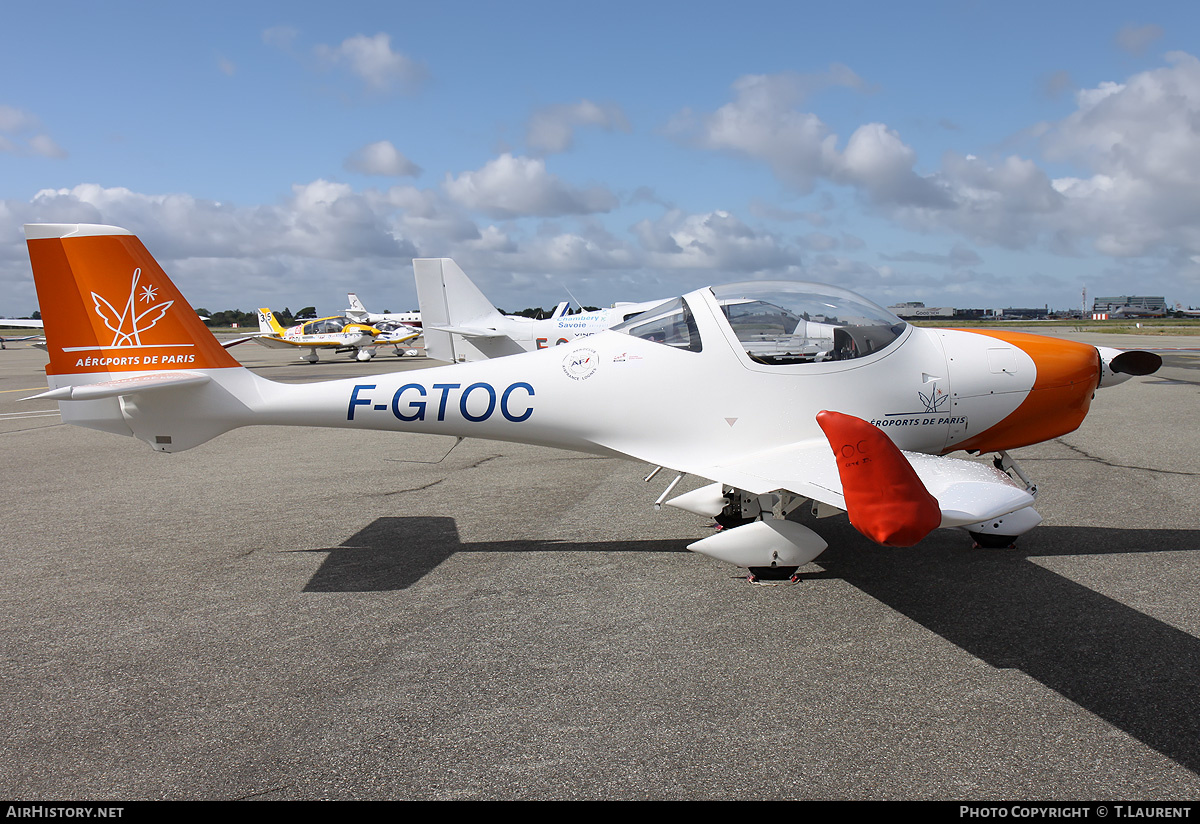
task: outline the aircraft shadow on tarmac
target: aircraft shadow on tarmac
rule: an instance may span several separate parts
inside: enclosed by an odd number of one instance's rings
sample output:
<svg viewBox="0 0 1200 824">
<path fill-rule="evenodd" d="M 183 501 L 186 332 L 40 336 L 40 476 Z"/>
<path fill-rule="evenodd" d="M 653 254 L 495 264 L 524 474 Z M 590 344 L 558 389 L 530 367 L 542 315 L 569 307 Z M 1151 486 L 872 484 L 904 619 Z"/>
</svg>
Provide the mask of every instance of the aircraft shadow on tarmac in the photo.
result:
<svg viewBox="0 0 1200 824">
<path fill-rule="evenodd" d="M 1040 527 L 1013 550 L 971 550 L 965 536 L 953 530 L 936 533 L 914 549 L 889 549 L 866 542 L 844 519 L 828 519 L 820 527 L 831 546 L 814 563 L 824 570 L 805 574 L 805 579 L 836 578 L 848 583 L 996 668 L 1015 668 L 1193 772 L 1200 773 L 1200 639 L 1029 561 L 1038 557 L 1189 551 L 1200 549 L 1200 530 L 1133 530 L 1079 527 Z M 683 540 L 602 542 L 513 541 L 461 544 L 453 518 L 441 517 L 380 518 L 336 548 L 318 550 L 329 555 L 304 589 L 308 591 L 388 591 L 406 589 L 457 552 L 685 552 Z"/>
<path fill-rule="evenodd" d="M 686 552 L 687 541 L 675 540 L 574 543 L 570 542 L 526 540 L 467 544 L 460 543 L 454 518 L 445 517 L 385 517 L 376 520 L 338 547 L 309 551 L 329 553 L 325 561 L 305 587 L 305 591 L 391 591 L 404 589 L 414 584 L 450 557 L 460 552 L 643 552 L 647 553 Z"/>
</svg>

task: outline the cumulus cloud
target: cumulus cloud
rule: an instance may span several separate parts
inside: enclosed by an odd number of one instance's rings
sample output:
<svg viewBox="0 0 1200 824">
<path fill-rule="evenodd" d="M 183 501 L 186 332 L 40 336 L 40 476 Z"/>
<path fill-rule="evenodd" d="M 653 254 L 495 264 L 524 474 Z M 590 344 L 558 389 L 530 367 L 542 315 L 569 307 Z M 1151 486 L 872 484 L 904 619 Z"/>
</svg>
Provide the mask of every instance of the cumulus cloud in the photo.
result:
<svg viewBox="0 0 1200 824">
<path fill-rule="evenodd" d="M 392 49 L 390 34 L 380 33 L 370 37 L 360 34 L 346 39 L 336 46 L 321 44 L 315 47 L 316 56 L 326 65 L 344 67 L 359 78 L 373 91 L 385 92 L 397 87 L 408 93 L 415 92 L 426 79 L 426 69 L 422 64 L 403 54 Z"/>
<path fill-rule="evenodd" d="M 1061 70 L 1052 73 L 1042 79 L 1042 88 L 1047 97 L 1056 99 L 1072 88 L 1074 84 L 1068 71 Z"/>
<path fill-rule="evenodd" d="M 23 110 L 0 104 L 0 151 L 25 156 L 37 156 L 54 159 L 67 158 L 67 152 L 63 149 L 48 135 L 40 131 L 41 125 L 39 118 Z"/>
<path fill-rule="evenodd" d="M 464 172 L 456 177 L 447 174 L 443 187 L 449 197 L 464 207 L 484 213 L 494 218 L 507 219 L 531 216 L 548 217 L 589 214 L 610 211 L 617 206 L 617 198 L 604 187 L 579 188 L 571 186 L 547 171 L 544 160 L 515 156 L 506 153 L 490 161 L 478 170 Z"/>
<path fill-rule="evenodd" d="M 265 44 L 284 51 L 290 51 L 298 36 L 298 31 L 293 27 L 281 25 L 265 29 L 262 34 L 262 39 Z"/>
<path fill-rule="evenodd" d="M 275 255 L 294 255 L 329 260 L 346 260 L 362 256 L 402 256 L 415 251 L 410 244 L 399 242 L 391 235 L 366 196 L 353 192 L 348 185 L 321 180 L 293 186 L 290 194 L 280 205 L 239 208 L 182 194 L 141 194 L 125 188 L 84 184 L 68 189 L 42 190 L 33 199 L 28 211 L 39 221 L 108 223 L 134 229 L 144 241 L 153 242 L 165 257 L 180 258 L 193 256 L 264 257 Z"/>
<path fill-rule="evenodd" d="M 38 127 L 39 121 L 36 117 L 29 113 L 11 106 L 0 105 L 0 132 L 7 133 L 15 133 L 30 130 Z"/>
<path fill-rule="evenodd" d="M 879 213 L 906 228 L 931 233 L 951 233 L 972 243 L 1077 255 L 1089 249 L 1114 258 L 1153 256 L 1182 277 L 1194 277 L 1195 266 L 1186 262 L 1200 257 L 1200 128 L 1200 60 L 1186 53 L 1168 53 L 1162 66 L 1075 92 L 1075 110 L 1059 121 L 1033 124 L 1028 131 L 1041 155 L 985 157 L 948 151 L 931 170 L 920 172 L 920 159 L 898 133 L 883 123 L 865 123 L 854 130 L 844 144 L 816 115 L 797 108 L 803 97 L 788 76 L 747 76 L 737 81 L 734 100 L 709 115 L 687 114 L 686 135 L 693 145 L 739 154 L 767 164 L 779 179 L 798 192 L 808 193 L 822 182 L 851 188 Z M 755 203 L 754 214 L 784 220 L 787 214 Z M 1073 171 L 1052 179 L 1043 166 L 1045 161 Z M 1064 74 L 1055 81 L 1056 91 L 1064 90 L 1070 79 Z M 1153 40 L 1154 30 L 1139 29 L 1142 41 Z M 976 264 L 966 259 L 955 268 L 961 271 Z"/>
<path fill-rule="evenodd" d="M 671 210 L 660 219 L 639 221 L 631 229 L 643 249 L 650 254 L 650 265 L 676 269 L 715 270 L 740 276 L 767 271 L 782 273 L 801 264 L 800 250 L 789 245 L 774 234 L 752 228 L 729 212 L 721 210 L 698 214 L 687 214 L 679 210 Z"/>
<path fill-rule="evenodd" d="M 32 154 L 44 157 L 59 159 L 64 158 L 68 156 L 67 152 L 58 145 L 52 138 L 45 134 L 37 134 L 29 138 L 28 143 L 29 150 Z"/>
<path fill-rule="evenodd" d="M 1200 98 L 1200 59 L 1177 51 L 1167 55 L 1166 66 L 1137 74 L 1120 83 L 1110 82 L 1077 93 L 1077 111 L 1046 129 L 1041 139 L 1047 158 L 1072 165 L 1085 173 L 1054 180 L 1054 188 L 1067 202 L 1071 219 L 1060 227 L 1075 235 L 1095 235 L 1097 247 L 1107 255 L 1143 255 L 1164 244 L 1193 253 L 1200 252 L 1200 240 L 1197 236 L 1200 214 Z"/>
<path fill-rule="evenodd" d="M 347 170 L 369 175 L 400 177 L 406 176 L 415 177 L 421 175 L 422 169 L 397 150 L 391 142 L 385 140 L 369 144 L 359 149 L 346 159 L 344 166 Z"/>
<path fill-rule="evenodd" d="M 1142 55 L 1152 43 L 1163 35 L 1163 30 L 1160 26 L 1152 24 L 1137 26 L 1128 23 L 1118 31 L 1115 39 L 1118 46 L 1123 50 L 1134 55 Z"/>
<path fill-rule="evenodd" d="M 529 119 L 526 131 L 526 145 L 533 151 L 542 155 L 567 151 L 573 144 L 575 131 L 582 126 L 596 127 L 609 131 L 617 130 L 629 133 L 630 126 L 621 109 L 614 104 L 603 105 L 584 99 L 577 103 L 548 106 L 534 112 Z"/>
<path fill-rule="evenodd" d="M 802 193 L 810 192 L 817 178 L 827 175 L 834 162 L 836 151 L 836 137 L 816 115 L 798 111 L 794 107 L 802 98 L 805 85 L 799 75 L 745 75 L 734 82 L 735 99 L 712 113 L 702 116 L 688 110 L 677 116 L 668 127 L 671 133 L 702 148 L 731 152 L 766 162 L 777 176 Z"/>
<path fill-rule="evenodd" d="M 864 82 L 848 68 L 840 67 L 824 75 L 775 74 L 742 76 L 733 85 L 735 99 L 709 115 L 698 115 L 689 111 L 674 118 L 669 131 L 699 147 L 735 153 L 767 163 L 777 177 L 800 193 L 809 193 L 821 179 L 853 186 L 876 204 L 905 204 L 929 207 L 950 205 L 934 181 L 915 172 L 916 154 L 893 130 L 881 123 L 866 123 L 852 133 L 844 149 L 839 149 L 839 139 L 817 115 L 797 108 L 813 90 L 829 85 L 863 88 Z"/>
<path fill-rule="evenodd" d="M 860 127 L 852 134 L 841 156 L 832 158 L 831 179 L 848 183 L 866 193 L 873 203 L 942 208 L 949 206 L 950 200 L 945 193 L 933 180 L 918 175 L 913 168 L 916 162 L 916 153 L 902 141 L 897 133 L 880 123 L 869 123 Z"/>
<path fill-rule="evenodd" d="M 928 263 L 958 269 L 979 265 L 983 263 L 982 258 L 973 250 L 965 245 L 955 243 L 947 254 L 941 254 L 912 251 L 880 255 L 885 260 L 896 262 L 915 262 Z"/>
</svg>

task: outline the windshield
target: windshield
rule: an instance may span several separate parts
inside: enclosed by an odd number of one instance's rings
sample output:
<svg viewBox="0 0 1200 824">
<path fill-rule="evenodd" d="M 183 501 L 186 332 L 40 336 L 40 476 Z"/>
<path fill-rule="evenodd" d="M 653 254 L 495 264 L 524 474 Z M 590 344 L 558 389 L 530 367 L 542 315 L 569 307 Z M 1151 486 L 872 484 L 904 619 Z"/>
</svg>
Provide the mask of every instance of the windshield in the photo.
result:
<svg viewBox="0 0 1200 824">
<path fill-rule="evenodd" d="M 682 298 L 675 298 L 647 311 L 633 316 L 612 329 L 637 337 L 681 349 L 697 352 L 701 351 L 701 339 L 690 309 Z"/>
<path fill-rule="evenodd" d="M 881 350 L 893 343 L 904 331 L 906 324 L 892 313 L 846 290 L 820 284 L 797 282 L 749 282 L 716 287 L 712 291 L 737 338 L 751 359 L 759 363 L 777 365 L 847 360 L 862 357 Z"/>
</svg>

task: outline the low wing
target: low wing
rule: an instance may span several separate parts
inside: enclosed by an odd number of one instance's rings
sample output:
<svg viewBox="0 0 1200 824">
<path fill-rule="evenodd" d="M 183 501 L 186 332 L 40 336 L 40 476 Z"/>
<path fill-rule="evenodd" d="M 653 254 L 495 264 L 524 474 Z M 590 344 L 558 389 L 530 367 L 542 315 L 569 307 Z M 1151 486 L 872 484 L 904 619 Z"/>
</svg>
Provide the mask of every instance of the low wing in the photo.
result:
<svg viewBox="0 0 1200 824">
<path fill-rule="evenodd" d="M 694 473 L 757 494 L 784 490 L 816 500 L 843 510 L 847 509 L 842 482 L 833 451 L 825 439 L 813 439 L 742 457 L 728 463 L 696 469 Z M 898 450 L 909 463 L 926 489 L 937 500 L 942 517 L 941 526 L 958 526 L 986 521 L 1033 503 L 1033 497 L 1006 474 L 989 465 L 974 461 Z"/>
<path fill-rule="evenodd" d="M 337 341 L 319 341 L 307 342 L 299 340 L 291 340 L 274 336 L 253 336 L 251 339 L 265 347 L 282 349 L 293 348 L 333 348 L 344 349 L 350 347 L 348 343 Z"/>
<path fill-rule="evenodd" d="M 793 443 L 737 458 L 727 462 L 691 469 L 693 473 L 758 495 L 780 490 L 786 490 L 844 510 L 846 506 L 834 456 L 827 441 L 822 438 Z"/>
<path fill-rule="evenodd" d="M 818 418 L 828 438 L 812 438 L 713 464 L 675 468 L 759 495 L 784 490 L 847 511 L 854 525 L 878 543 L 907 546 L 917 541 L 933 528 L 960 526 L 985 522 L 1034 504 L 1033 495 L 1006 474 L 985 463 L 899 450 L 881 430 L 860 419 L 824 411 Z"/>
<path fill-rule="evenodd" d="M 373 346 L 393 346 L 401 344 L 414 339 L 420 336 L 421 332 L 404 326 L 403 331 L 397 330 L 382 333 L 374 339 Z"/>
<path fill-rule="evenodd" d="M 277 336 L 265 335 L 259 335 L 252 338 L 258 344 L 268 348 L 286 349 L 295 347 L 301 345 L 295 342 L 286 340 Z"/>
</svg>

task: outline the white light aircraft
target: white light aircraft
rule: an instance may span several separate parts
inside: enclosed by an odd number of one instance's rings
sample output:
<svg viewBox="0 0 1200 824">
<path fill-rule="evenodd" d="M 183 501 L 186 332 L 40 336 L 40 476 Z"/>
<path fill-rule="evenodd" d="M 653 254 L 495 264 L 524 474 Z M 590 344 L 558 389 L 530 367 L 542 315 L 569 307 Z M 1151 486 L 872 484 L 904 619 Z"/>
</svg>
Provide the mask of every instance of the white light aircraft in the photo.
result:
<svg viewBox="0 0 1200 824">
<path fill-rule="evenodd" d="M 271 348 L 306 348 L 310 351 L 300 357 L 313 364 L 319 360 L 318 349 L 331 349 L 338 353 L 350 353 L 357 361 L 369 361 L 380 347 L 393 346 L 396 356 L 403 356 L 402 344 L 419 336 L 420 331 L 401 325 L 386 331 L 372 325 L 354 322 L 347 316 L 329 317 L 306 321 L 286 329 L 281 326 L 269 308 L 259 308 L 258 313 L 260 333 L 250 339 L 263 346 Z"/>
<path fill-rule="evenodd" d="M 422 324 L 422 317 L 420 312 L 391 313 L 370 313 L 355 293 L 347 293 L 349 307 L 344 314 L 355 322 L 374 325 L 385 324 L 400 324 L 414 328 L 420 328 Z"/>
<path fill-rule="evenodd" d="M 751 570 L 752 578 L 787 578 L 827 546 L 813 530 L 785 516 L 803 507 L 817 517 L 844 511 L 863 535 L 884 545 L 911 546 L 937 527 L 961 527 L 985 540 L 1009 542 L 1041 521 L 1033 506 L 1037 489 L 1007 451 L 1067 434 L 1084 421 L 1095 390 L 1159 369 L 1161 357 L 1014 332 L 916 328 L 845 289 L 804 283 L 758 282 L 697 290 L 581 341 L 517 356 L 367 377 L 301 384 L 274 383 L 242 367 L 215 340 L 139 240 L 125 229 L 89 225 L 27 225 L 25 231 L 49 343 L 48 391 L 35 397 L 58 400 L 64 422 L 141 439 L 161 453 L 189 449 L 235 427 L 258 424 L 403 431 L 512 441 L 637 460 L 706 478 L 713 483 L 667 501 L 674 482 L 658 501 L 715 518 L 724 528 L 688 548 Z M 994 465 L 946 456 L 955 450 L 999 453 Z"/>
<path fill-rule="evenodd" d="M 566 303 L 560 303 L 551 318 L 542 320 L 501 314 L 453 260 L 446 258 L 413 260 L 413 264 L 427 354 L 434 359 L 452 362 L 468 362 L 521 353 L 570 343 L 578 338 L 606 330 L 641 312 L 660 304 L 662 300 L 638 304 L 627 303 L 591 312 L 568 314 Z"/>
<path fill-rule="evenodd" d="M 43 329 L 43 324 L 42 320 L 28 319 L 0 318 L 0 329 L 13 328 L 30 328 Z M 6 343 L 33 341 L 43 341 L 44 335 L 40 334 L 27 335 L 12 337 L 6 337 L 0 334 L 0 349 L 6 348 Z"/>
</svg>

